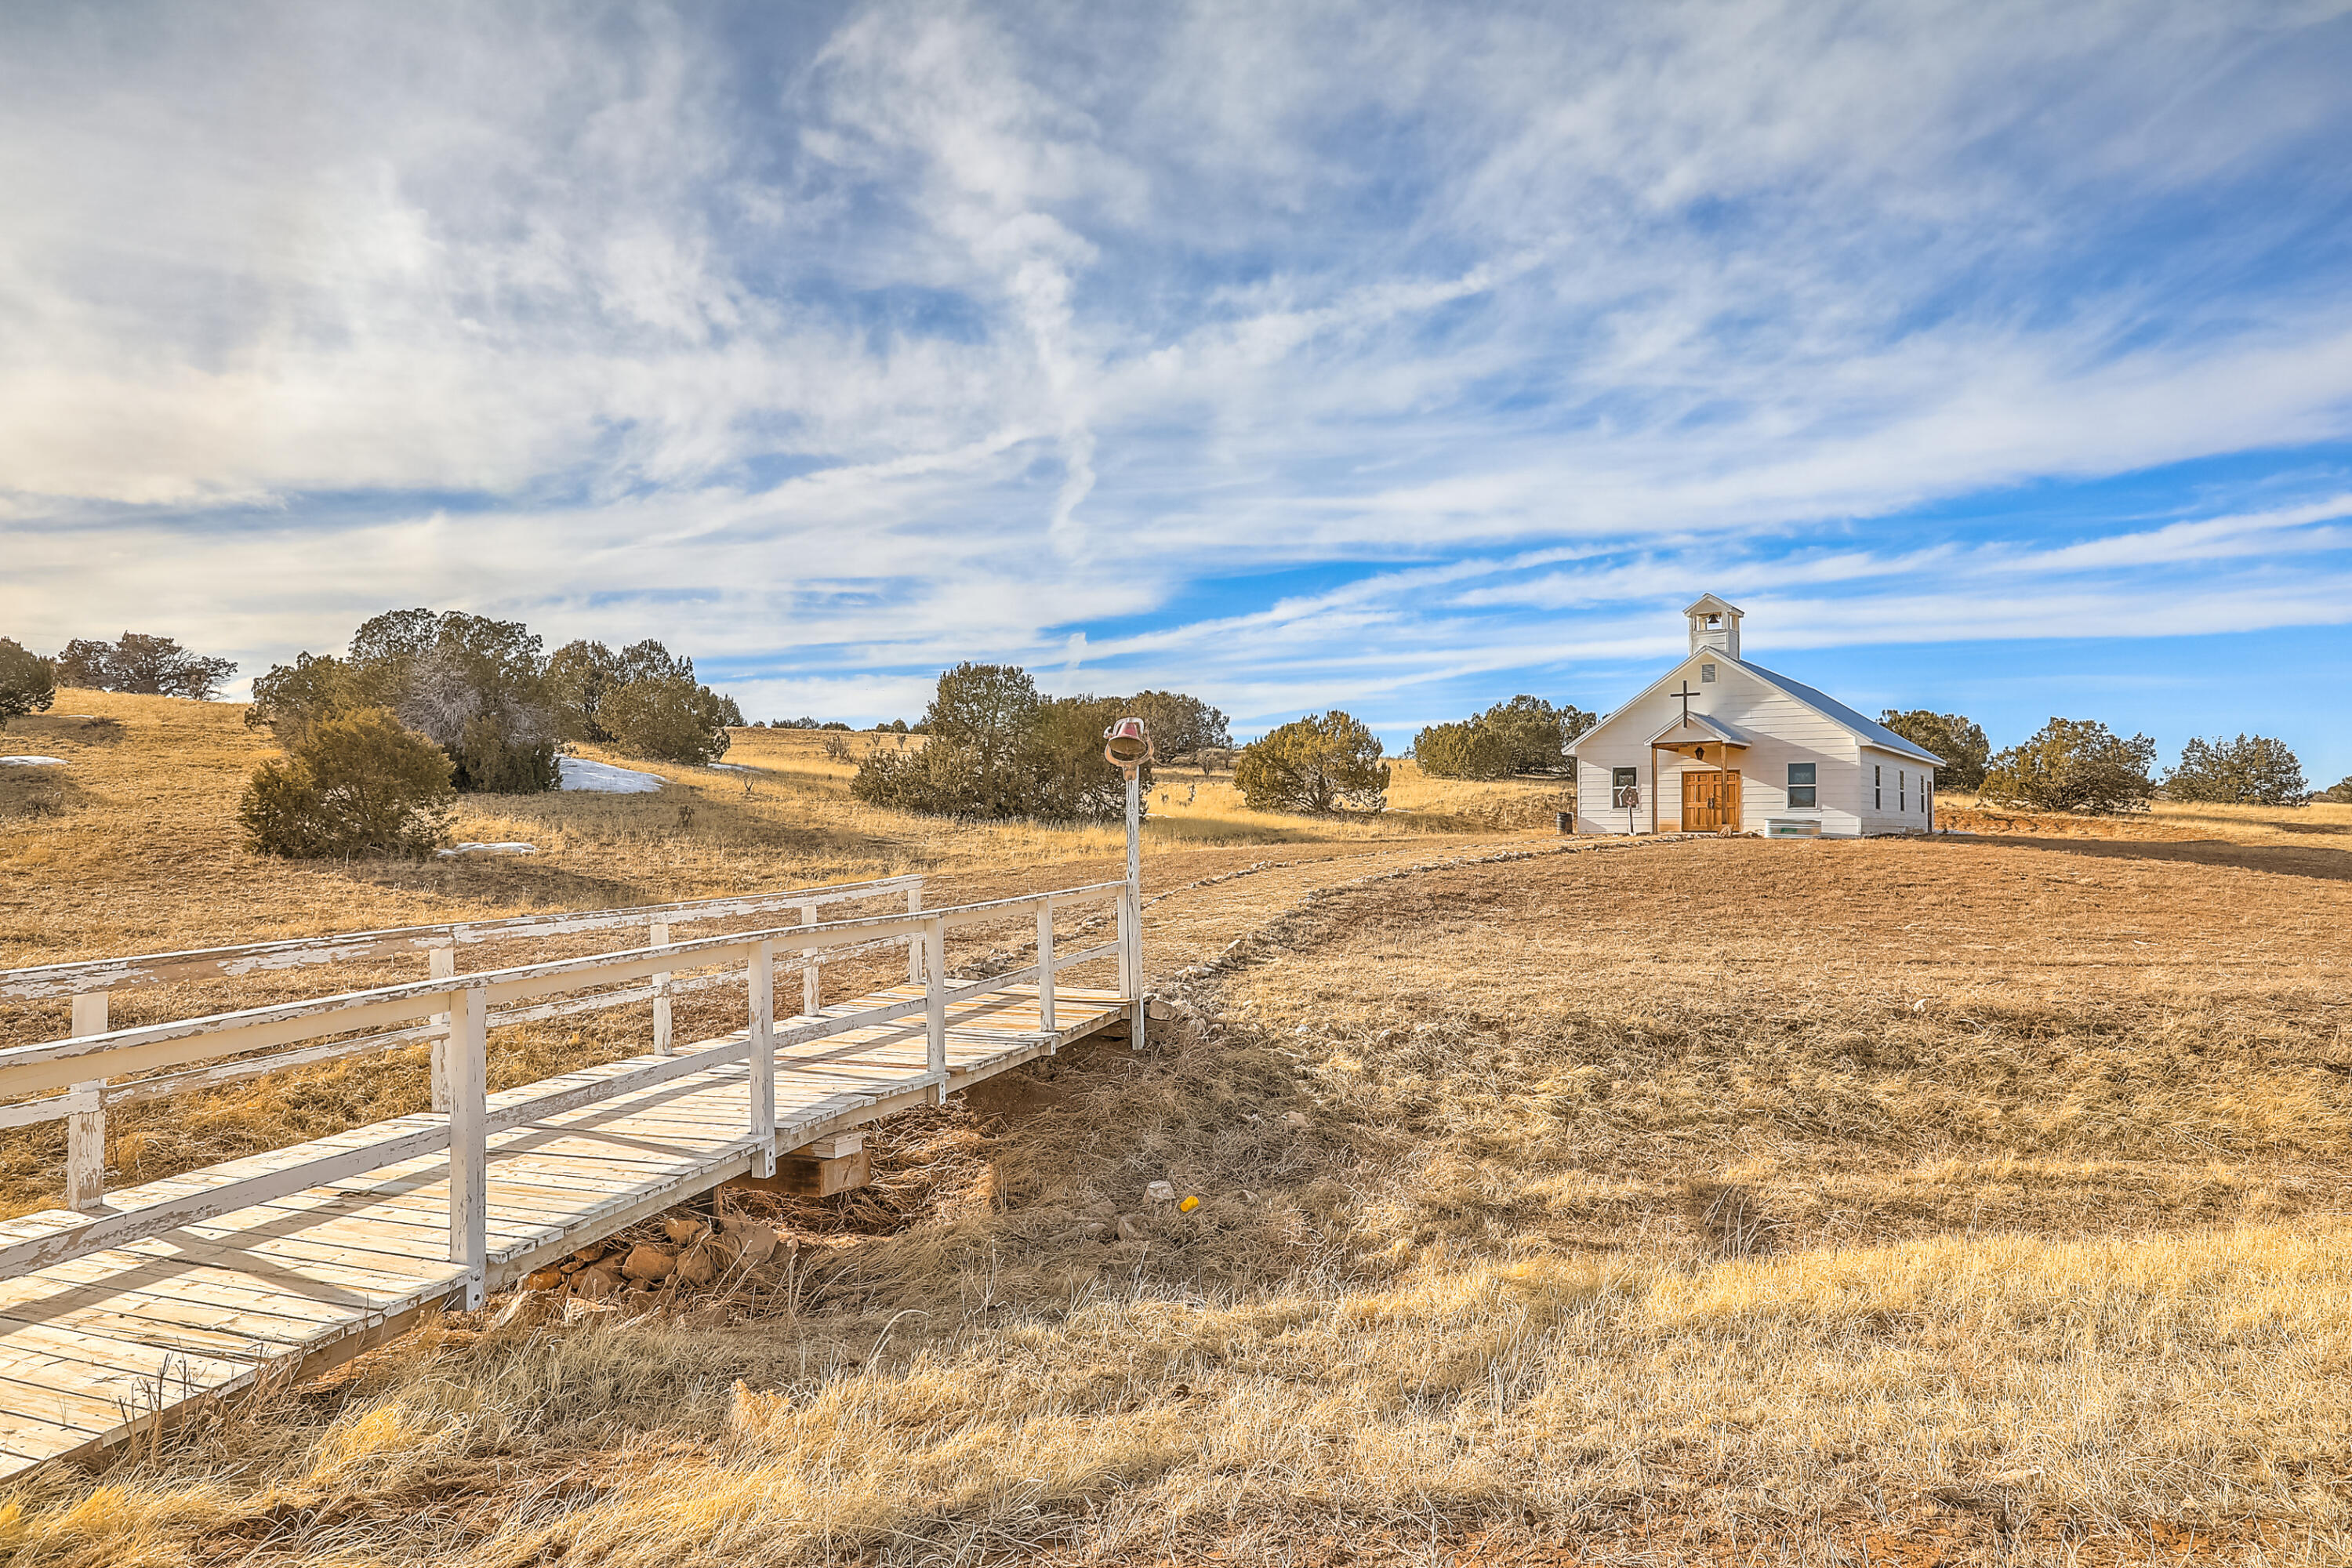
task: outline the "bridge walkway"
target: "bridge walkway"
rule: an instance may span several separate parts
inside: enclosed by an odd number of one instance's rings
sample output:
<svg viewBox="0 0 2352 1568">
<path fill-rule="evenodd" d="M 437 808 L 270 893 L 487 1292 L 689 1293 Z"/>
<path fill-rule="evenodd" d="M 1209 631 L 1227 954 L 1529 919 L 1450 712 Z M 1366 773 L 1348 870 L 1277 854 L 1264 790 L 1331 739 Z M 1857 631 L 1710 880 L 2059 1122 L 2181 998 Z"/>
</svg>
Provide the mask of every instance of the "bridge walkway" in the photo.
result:
<svg viewBox="0 0 2352 1568">
<path fill-rule="evenodd" d="M 237 1391 L 274 1366 L 315 1371 L 400 1333 L 425 1312 L 477 1289 L 509 1287 L 531 1269 L 755 1168 L 751 1059 L 738 1058 L 487 1134 L 487 1256 L 481 1276 L 450 1256 L 453 1162 L 445 1145 L 287 1194 L 0 1279 L 0 1478 L 115 1443 L 203 1398 Z M 934 1099 L 940 1091 L 921 1014 L 782 1046 L 774 1052 L 774 1151 L 788 1151 Z M 970 1086 L 1127 1019 L 1131 999 L 1115 991 L 1055 986 L 1055 1029 L 1045 1029 L 1037 986 L 1012 984 L 946 999 L 946 1093 Z M 107 1194 L 109 1210 L 141 1210 L 340 1154 L 358 1154 L 448 1127 L 447 1116 L 422 1112 Z M 647 1055 L 488 1095 L 489 1114 L 662 1065 Z M 777 1021 L 779 1037 L 798 1026 L 925 1001 L 926 986 L 910 983 Z M 56 1209 L 0 1223 L 0 1247 L 89 1225 L 92 1215 Z M 750 1027 L 686 1047 L 749 1047 Z"/>
</svg>

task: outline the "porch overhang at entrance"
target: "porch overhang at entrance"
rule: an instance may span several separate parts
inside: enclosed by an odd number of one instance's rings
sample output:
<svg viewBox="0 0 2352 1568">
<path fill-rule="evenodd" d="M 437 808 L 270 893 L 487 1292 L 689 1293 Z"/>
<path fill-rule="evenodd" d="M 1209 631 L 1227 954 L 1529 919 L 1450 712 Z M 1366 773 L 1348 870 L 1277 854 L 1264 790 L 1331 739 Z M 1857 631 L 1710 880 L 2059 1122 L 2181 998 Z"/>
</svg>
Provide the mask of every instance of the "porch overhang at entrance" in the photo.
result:
<svg viewBox="0 0 2352 1568">
<path fill-rule="evenodd" d="M 1704 714 L 1693 713 L 1685 718 L 1678 718 L 1654 735 L 1647 743 L 1653 748 L 1690 756 L 1695 760 L 1720 763 L 1736 758 L 1750 747 L 1749 740 L 1734 727 Z"/>
</svg>

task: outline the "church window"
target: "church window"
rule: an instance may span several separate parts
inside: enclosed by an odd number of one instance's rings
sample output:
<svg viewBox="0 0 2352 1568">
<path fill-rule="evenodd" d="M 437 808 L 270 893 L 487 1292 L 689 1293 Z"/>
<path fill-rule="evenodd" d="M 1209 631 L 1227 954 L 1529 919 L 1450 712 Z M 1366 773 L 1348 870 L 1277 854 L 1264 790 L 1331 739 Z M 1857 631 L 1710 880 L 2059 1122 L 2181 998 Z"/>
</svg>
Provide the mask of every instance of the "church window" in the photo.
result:
<svg viewBox="0 0 2352 1568">
<path fill-rule="evenodd" d="M 1874 809 L 1883 809 L 1883 765 L 1874 764 Z"/>
<path fill-rule="evenodd" d="M 1637 768 L 1628 766 L 1612 768 L 1611 802 L 1613 806 L 1622 807 L 1627 805 L 1629 794 L 1635 788 L 1637 782 Z"/>
<path fill-rule="evenodd" d="M 1903 770 L 1898 770 L 1898 811 L 1907 811 L 1907 773 Z"/>
<path fill-rule="evenodd" d="M 1708 683 L 1716 681 L 1717 678 L 1717 664 L 1711 662 L 1706 662 L 1701 665 L 1701 683 Z"/>
<path fill-rule="evenodd" d="M 1816 763 L 1791 763 L 1787 765 L 1788 805 L 1791 808 L 1815 807 L 1817 804 Z"/>
</svg>

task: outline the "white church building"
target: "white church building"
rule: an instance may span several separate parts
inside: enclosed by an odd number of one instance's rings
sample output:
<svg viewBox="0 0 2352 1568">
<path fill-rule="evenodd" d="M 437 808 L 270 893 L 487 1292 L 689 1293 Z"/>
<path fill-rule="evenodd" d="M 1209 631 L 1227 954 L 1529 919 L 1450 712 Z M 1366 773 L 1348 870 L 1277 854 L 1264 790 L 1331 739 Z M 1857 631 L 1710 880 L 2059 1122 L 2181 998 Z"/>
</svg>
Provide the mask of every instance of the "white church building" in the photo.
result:
<svg viewBox="0 0 2352 1568">
<path fill-rule="evenodd" d="M 1636 696 L 1604 717 L 1570 747 L 1576 771 L 1577 831 L 1589 834 L 1734 830 L 1780 837 L 1842 837 L 1930 829 L 1933 825 L 1932 770 L 1943 760 L 1817 689 L 1743 658 L 1738 609 L 1710 593 L 1688 607 L 1689 653 Z"/>
</svg>

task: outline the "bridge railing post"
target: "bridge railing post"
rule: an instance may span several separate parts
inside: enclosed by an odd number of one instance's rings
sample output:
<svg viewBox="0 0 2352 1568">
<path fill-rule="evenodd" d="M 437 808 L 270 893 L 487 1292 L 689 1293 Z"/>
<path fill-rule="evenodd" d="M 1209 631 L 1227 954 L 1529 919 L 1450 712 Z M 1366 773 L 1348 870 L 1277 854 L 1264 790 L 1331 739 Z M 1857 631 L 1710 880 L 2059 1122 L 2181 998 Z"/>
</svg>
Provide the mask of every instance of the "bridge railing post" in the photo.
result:
<svg viewBox="0 0 2352 1568">
<path fill-rule="evenodd" d="M 923 943 L 911 939 L 908 942 L 908 980 L 910 984 L 919 984 L 923 978 Z M 922 910 L 922 886 L 919 883 L 908 890 L 908 911 L 910 916 L 919 914 Z"/>
<path fill-rule="evenodd" d="M 431 1047 L 431 1105 L 434 1112 L 446 1114 L 451 1109 L 449 1065 L 451 1015 L 445 1013 L 434 1016 L 430 1022 L 443 1031 Z M 429 953 L 428 977 L 434 979 L 453 978 L 456 973 L 456 954 L 454 945 L 433 948 Z"/>
<path fill-rule="evenodd" d="M 932 1079 L 929 1096 L 933 1105 L 943 1105 L 946 1096 L 947 1062 L 946 1047 L 946 1008 L 945 920 L 935 918 L 926 922 L 922 945 L 926 973 L 927 1069 Z"/>
<path fill-rule="evenodd" d="M 773 1033 L 773 1007 L 774 943 L 760 943 L 751 960 L 748 977 L 751 1130 L 754 1142 L 751 1173 L 761 1178 L 773 1175 L 776 1135 L 775 1050 Z"/>
<path fill-rule="evenodd" d="M 90 1096 L 92 1109 L 70 1112 L 67 1118 L 66 1206 L 79 1213 L 93 1213 L 104 1206 L 105 1113 L 102 1099 L 106 1079 L 102 1078 L 73 1085 L 72 1093 Z M 72 1035 L 77 1037 L 109 1032 L 110 994 L 104 991 L 77 994 L 72 999 Z"/>
<path fill-rule="evenodd" d="M 449 1257 L 467 1270 L 465 1288 L 466 1310 L 480 1307 L 487 1284 L 487 1062 L 488 998 L 483 989 L 468 987 L 452 993 L 449 1062 L 452 1106 L 450 1120 Z"/>
<path fill-rule="evenodd" d="M 653 1053 L 667 1058 L 672 1051 L 672 1009 L 669 990 L 671 973 L 664 970 L 652 975 L 653 1003 Z M 650 946 L 659 947 L 668 945 L 671 936 L 669 922 L 664 920 L 649 921 Z"/>
<path fill-rule="evenodd" d="M 803 967 L 803 981 L 802 1012 L 803 1016 L 815 1016 L 821 1010 L 822 997 L 818 948 L 802 949 Z M 806 926 L 817 923 L 817 907 L 813 903 L 801 909 L 801 924 Z"/>
<path fill-rule="evenodd" d="M 1053 925 L 1053 900 L 1048 896 L 1040 900 L 1036 919 L 1036 940 L 1039 971 L 1038 986 L 1039 1014 L 1043 1031 L 1049 1036 L 1056 1032 L 1055 1002 L 1055 978 L 1054 967 L 1055 934 Z"/>
</svg>

